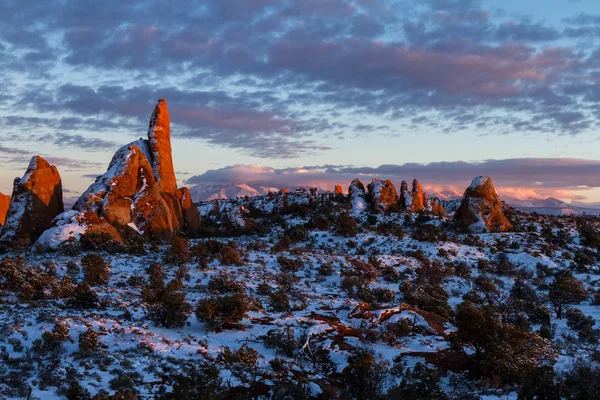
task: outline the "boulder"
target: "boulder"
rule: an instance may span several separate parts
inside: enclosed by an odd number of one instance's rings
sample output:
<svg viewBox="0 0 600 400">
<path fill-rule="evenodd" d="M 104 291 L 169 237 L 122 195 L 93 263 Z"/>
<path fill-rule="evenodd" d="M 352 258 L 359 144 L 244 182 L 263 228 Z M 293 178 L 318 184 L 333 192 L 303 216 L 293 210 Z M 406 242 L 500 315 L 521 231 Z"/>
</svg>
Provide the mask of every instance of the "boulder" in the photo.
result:
<svg viewBox="0 0 600 400">
<path fill-rule="evenodd" d="M 389 180 L 380 180 L 376 178 L 368 185 L 368 198 L 373 208 L 377 210 L 384 211 L 388 209 L 391 206 L 395 205 L 397 200 L 397 193 L 393 183 Z"/>
<path fill-rule="evenodd" d="M 11 196 L 0 193 L 0 226 L 4 225 L 5 223 L 6 215 L 9 207 L 10 201 Z"/>
<path fill-rule="evenodd" d="M 417 212 L 421 211 L 425 209 L 426 200 L 425 195 L 421 188 L 420 182 L 414 178 L 412 187 L 411 198 L 412 199 L 410 208 L 411 212 Z"/>
<path fill-rule="evenodd" d="M 459 207 L 454 216 L 455 221 L 466 227 L 472 232 L 503 232 L 511 230 L 512 226 L 503 213 L 501 202 L 494 187 L 492 179 L 486 176 L 479 176 L 472 180 L 471 184 L 464 193 Z"/>
<path fill-rule="evenodd" d="M 64 211 L 61 177 L 56 167 L 50 164 L 40 156 L 34 156 L 31 161 L 24 176 L 20 178 L 15 178 L 13 191 L 6 217 L 5 223 L 0 234 L 0 240 L 5 241 L 22 240 L 28 242 L 34 242 L 47 229 L 51 226 L 54 218 Z"/>
<path fill-rule="evenodd" d="M 354 179 L 351 183 L 348 189 L 348 196 L 350 200 L 351 207 L 351 211 L 355 213 L 359 213 L 365 211 L 367 207 L 365 188 L 361 181 L 358 179 Z"/>
</svg>

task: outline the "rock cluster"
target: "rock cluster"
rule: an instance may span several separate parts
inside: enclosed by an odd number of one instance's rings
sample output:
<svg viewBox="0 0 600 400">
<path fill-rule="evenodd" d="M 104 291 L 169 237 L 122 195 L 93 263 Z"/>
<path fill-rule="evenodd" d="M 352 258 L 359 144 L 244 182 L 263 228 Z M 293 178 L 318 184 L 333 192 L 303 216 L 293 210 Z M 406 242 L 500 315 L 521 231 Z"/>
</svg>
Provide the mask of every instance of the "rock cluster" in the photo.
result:
<svg viewBox="0 0 600 400">
<path fill-rule="evenodd" d="M 34 156 L 31 161 L 24 176 L 20 178 L 15 178 L 12 195 L 0 236 L 0 240 L 4 242 L 11 242 L 16 240 L 26 242 L 35 242 L 40 235 L 51 226 L 54 218 L 64 211 L 61 177 L 56 167 L 50 164 L 40 156 Z"/>
<path fill-rule="evenodd" d="M 83 233 L 102 232 L 109 233 L 115 241 L 121 239 L 119 232 L 133 230 L 153 240 L 170 240 L 180 232 L 197 230 L 201 223 L 199 212 L 192 201 L 188 188 L 177 188 L 171 152 L 170 135 L 170 121 L 166 100 L 160 99 L 149 121 L 148 140 L 140 139 L 120 148 L 113 157 L 106 173 L 96 179 L 77 201 L 73 207 L 73 212 L 58 219 L 55 227 L 41 237 L 37 243 L 43 247 L 55 247 L 67 234 L 63 231 L 71 225 L 77 223 L 85 228 Z"/>
<path fill-rule="evenodd" d="M 460 206 L 454 216 L 455 221 L 466 227 L 472 232 L 504 232 L 512 229 L 512 225 L 503 213 L 501 202 L 494 187 L 492 179 L 486 176 L 481 176 L 474 178 L 471 184 L 464 193 Z"/>
<path fill-rule="evenodd" d="M 6 216 L 10 202 L 10 196 L 0 193 L 0 226 L 4 225 L 5 223 Z"/>
</svg>

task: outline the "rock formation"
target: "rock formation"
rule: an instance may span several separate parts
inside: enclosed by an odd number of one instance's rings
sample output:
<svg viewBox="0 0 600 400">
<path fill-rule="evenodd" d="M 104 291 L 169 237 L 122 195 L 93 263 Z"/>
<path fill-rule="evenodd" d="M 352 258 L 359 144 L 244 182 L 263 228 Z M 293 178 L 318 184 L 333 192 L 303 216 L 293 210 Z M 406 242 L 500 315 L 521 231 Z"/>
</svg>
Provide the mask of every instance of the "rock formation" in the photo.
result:
<svg viewBox="0 0 600 400">
<path fill-rule="evenodd" d="M 182 231 L 192 231 L 199 228 L 201 221 L 199 213 L 192 201 L 188 188 L 177 188 L 172 159 L 170 139 L 170 122 L 166 101 L 160 99 L 151 117 L 147 140 L 141 139 L 120 148 L 113 157 L 106 173 L 98 178 L 83 194 L 73 206 L 73 213 L 58 219 L 55 227 L 41 238 L 38 244 L 44 247 L 56 247 L 56 241 L 67 235 L 63 232 L 64 227 L 78 223 L 80 229 L 75 231 L 81 234 L 81 226 L 85 226 L 83 233 L 101 231 L 109 234 L 115 239 L 121 239 L 114 232 L 133 230 L 151 239 L 158 240 L 169 240 Z"/>
<path fill-rule="evenodd" d="M 495 189 L 491 177 L 480 176 L 475 178 L 465 192 L 462 199 L 461 204 L 454 216 L 455 221 L 467 227 L 472 232 L 504 232 L 512 229 L 512 225 L 504 215 L 502 211 L 501 203 Z"/>
<path fill-rule="evenodd" d="M 411 209 L 412 200 L 412 196 L 411 194 L 408 190 L 408 186 L 406 181 L 402 181 L 401 183 L 400 196 L 400 206 L 403 210 L 408 211 L 412 210 Z"/>
<path fill-rule="evenodd" d="M 442 202 L 439 198 L 435 197 L 431 197 L 433 198 L 428 198 L 426 199 L 425 210 L 439 217 L 446 217 L 447 215 L 446 211 Z"/>
<path fill-rule="evenodd" d="M 15 178 L 13 191 L 4 226 L 0 235 L 0 241 L 6 241 L 20 240 L 33 242 L 47 229 L 51 226 L 54 218 L 64 211 L 61 178 L 57 168 L 39 156 L 34 156 L 31 161 L 24 176 L 20 178 Z"/>
<path fill-rule="evenodd" d="M 7 195 L 0 193 L 0 227 L 5 224 L 6 215 L 9 207 L 11 197 Z"/>
<path fill-rule="evenodd" d="M 413 212 L 417 212 L 421 211 L 425 209 L 426 199 L 424 194 L 421 188 L 420 182 L 414 178 L 412 187 L 411 198 L 412 199 L 410 209 Z"/>
<path fill-rule="evenodd" d="M 153 172 L 160 187 L 167 193 L 173 193 L 177 190 L 177 186 L 172 159 L 172 151 L 170 137 L 170 119 L 167 104 L 165 99 L 160 99 L 155 107 L 150 119 L 148 134 L 148 139 L 151 156 L 150 158 Z"/>
<path fill-rule="evenodd" d="M 397 198 L 397 193 L 393 183 L 389 180 L 380 180 L 376 178 L 368 185 L 368 198 L 373 209 L 384 211 L 389 207 L 396 204 Z"/>
<path fill-rule="evenodd" d="M 357 213 L 361 212 L 366 211 L 367 207 L 365 188 L 361 181 L 358 179 L 354 179 L 351 183 L 348 189 L 348 196 L 350 200 L 351 207 L 351 211 Z"/>
</svg>

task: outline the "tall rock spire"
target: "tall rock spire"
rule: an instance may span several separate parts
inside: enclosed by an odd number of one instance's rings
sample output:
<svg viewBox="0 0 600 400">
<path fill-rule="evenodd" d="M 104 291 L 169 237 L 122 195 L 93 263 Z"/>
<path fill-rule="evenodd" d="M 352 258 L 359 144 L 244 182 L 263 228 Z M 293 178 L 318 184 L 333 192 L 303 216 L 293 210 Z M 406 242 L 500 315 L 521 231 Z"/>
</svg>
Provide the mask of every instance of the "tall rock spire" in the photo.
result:
<svg viewBox="0 0 600 400">
<path fill-rule="evenodd" d="M 166 99 L 159 99 L 150 119 L 148 134 L 149 145 L 152 158 L 151 162 L 153 171 L 159 186 L 166 192 L 172 194 L 177 190 L 177 186 L 172 157 L 172 151 L 170 137 L 170 119 Z"/>
</svg>

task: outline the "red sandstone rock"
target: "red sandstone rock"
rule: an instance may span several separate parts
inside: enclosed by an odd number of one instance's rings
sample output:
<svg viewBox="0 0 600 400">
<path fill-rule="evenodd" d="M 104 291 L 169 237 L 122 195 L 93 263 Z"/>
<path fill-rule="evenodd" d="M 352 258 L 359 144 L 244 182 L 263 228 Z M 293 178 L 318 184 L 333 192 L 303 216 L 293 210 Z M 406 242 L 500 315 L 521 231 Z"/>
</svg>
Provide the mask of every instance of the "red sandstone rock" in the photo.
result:
<svg viewBox="0 0 600 400">
<path fill-rule="evenodd" d="M 396 204 L 397 197 L 397 193 L 395 188 L 393 184 L 390 180 L 379 180 L 375 178 L 368 186 L 368 198 L 370 202 L 372 207 L 379 210 L 384 211 L 389 207 Z"/>
<path fill-rule="evenodd" d="M 461 204 L 453 217 L 456 221 L 465 226 L 472 232 L 504 232 L 512 229 L 512 225 L 504 215 L 502 211 L 501 202 L 494 187 L 492 179 L 484 176 L 480 176 L 475 178 L 465 192 L 462 199 Z"/>
<path fill-rule="evenodd" d="M 177 185 L 174 170 L 172 156 L 172 151 L 170 137 L 170 117 L 168 111 L 167 103 L 165 99 L 160 99 L 158 102 L 150 119 L 148 134 L 149 145 L 151 153 L 151 162 L 153 171 L 159 185 L 165 192 L 173 194 L 177 189 Z"/>
<path fill-rule="evenodd" d="M 6 216 L 9 206 L 11 197 L 7 195 L 0 193 L 0 226 L 4 225 L 5 223 Z"/>
<path fill-rule="evenodd" d="M 426 201 L 426 210 L 437 216 L 442 217 L 446 217 L 447 215 L 444 207 L 441 201 L 441 200 L 436 197 L 431 197 L 433 198 L 427 198 Z"/>
<path fill-rule="evenodd" d="M 141 139 L 120 148 L 113 157 L 106 173 L 98 178 L 75 203 L 72 210 L 79 215 L 67 215 L 59 220 L 56 225 L 38 244 L 42 247 L 56 247 L 56 243 L 69 235 L 67 231 L 78 225 L 76 234 L 89 233 L 92 228 L 108 233 L 116 240 L 121 240 L 120 232 L 133 230 L 149 238 L 159 240 L 169 240 L 184 231 L 192 231 L 200 228 L 201 221 L 199 213 L 187 188 L 177 189 L 171 153 L 169 117 L 165 99 L 161 99 L 153 112 L 151 119 L 148 140 Z M 110 230 L 107 225 L 115 228 Z"/>
<path fill-rule="evenodd" d="M 57 168 L 39 156 L 34 156 L 31 161 L 24 176 L 15 179 L 13 191 L 4 226 L 0 237 L 2 241 L 22 240 L 33 242 L 47 229 L 51 226 L 54 218 L 64 211 L 61 178 Z"/>
<path fill-rule="evenodd" d="M 414 178 L 411 195 L 412 200 L 410 208 L 412 212 L 416 212 L 424 210 L 426 202 L 425 196 L 421 188 L 421 186 L 418 180 Z"/>
</svg>

